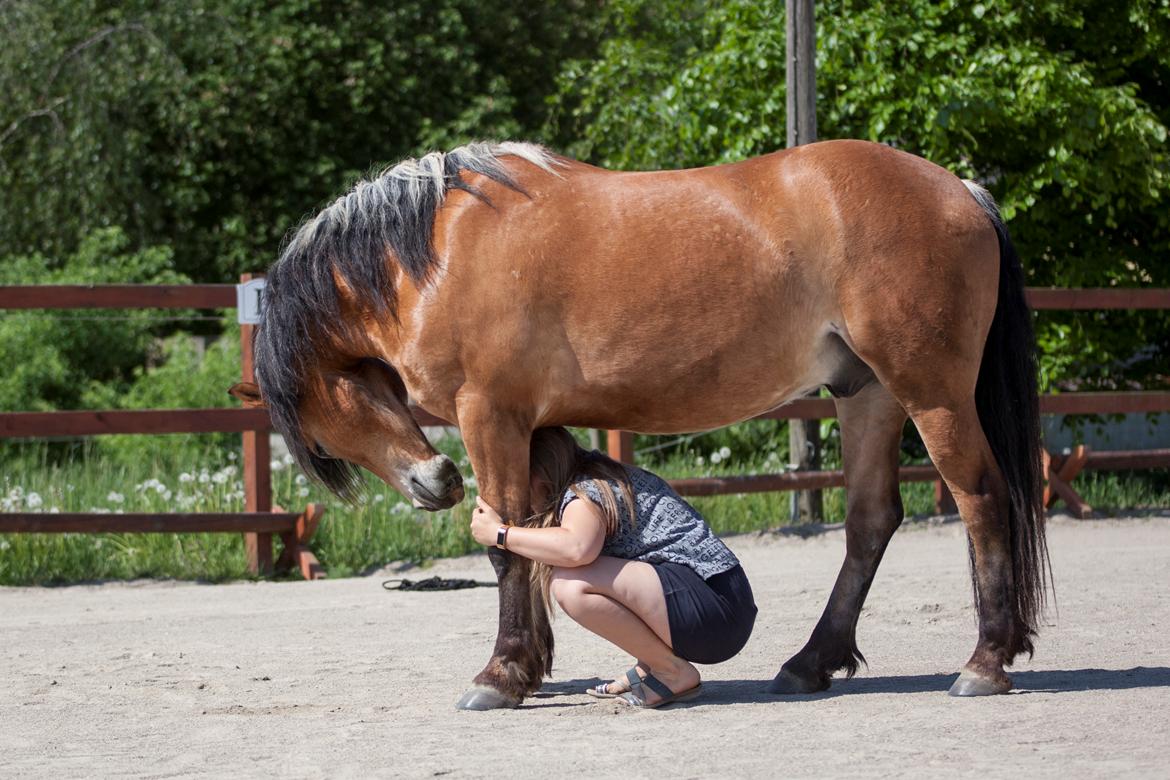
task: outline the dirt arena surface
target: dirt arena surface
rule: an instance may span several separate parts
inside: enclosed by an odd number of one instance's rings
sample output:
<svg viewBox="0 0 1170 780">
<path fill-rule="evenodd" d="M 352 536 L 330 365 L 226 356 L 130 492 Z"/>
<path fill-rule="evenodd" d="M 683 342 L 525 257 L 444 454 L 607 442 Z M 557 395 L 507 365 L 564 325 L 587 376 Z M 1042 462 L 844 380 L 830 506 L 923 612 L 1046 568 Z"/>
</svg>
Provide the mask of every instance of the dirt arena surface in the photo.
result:
<svg viewBox="0 0 1170 780">
<path fill-rule="evenodd" d="M 962 701 L 944 693 L 973 647 L 975 635 L 963 532 L 957 523 L 909 523 L 894 537 L 859 627 L 859 643 L 871 666 L 824 694 L 784 699 L 761 692 L 784 659 L 801 646 L 822 610 L 843 553 L 844 533 L 834 529 L 805 538 L 789 535 L 731 537 L 753 584 L 761 615 L 745 652 L 726 664 L 702 668 L 706 695 L 691 706 L 641 713 L 582 695 L 582 688 L 623 670 L 626 658 L 561 615 L 555 622 L 558 651 L 554 677 L 519 710 L 485 713 L 457 712 L 452 705 L 488 655 L 495 628 L 496 592 L 489 590 L 425 593 L 385 592 L 382 575 L 333 581 L 208 585 L 156 582 L 0 590 L 0 773 L 7 777 L 188 776 L 376 777 L 545 777 L 1016 776 L 1167 776 L 1170 709 L 1170 515 L 1086 522 L 1057 518 L 1049 528 L 1060 613 L 1050 615 L 1034 660 L 1017 665 L 1013 695 Z M 419 575 L 491 577 L 485 555 L 440 562 Z"/>
</svg>

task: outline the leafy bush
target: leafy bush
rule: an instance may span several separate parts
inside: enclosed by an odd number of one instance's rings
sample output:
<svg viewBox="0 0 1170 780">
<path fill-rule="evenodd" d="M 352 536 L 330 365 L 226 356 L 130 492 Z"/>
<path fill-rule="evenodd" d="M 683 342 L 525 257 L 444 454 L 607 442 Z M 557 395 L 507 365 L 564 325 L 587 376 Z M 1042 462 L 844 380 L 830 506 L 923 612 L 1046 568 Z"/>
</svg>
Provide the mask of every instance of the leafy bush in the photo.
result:
<svg viewBox="0 0 1170 780">
<path fill-rule="evenodd" d="M 997 196 L 1034 285 L 1085 286 L 1170 286 L 1170 152 L 1166 144 L 1170 112 L 1170 5 L 1164 2 L 1003 2 L 834 0 L 817 4 L 818 127 L 821 138 L 860 138 L 889 143 L 933 160 L 963 176 L 983 179 Z M 731 161 L 782 148 L 785 143 L 784 3 L 779 0 L 725 0 L 721 2 L 616 0 L 608 5 L 609 35 L 598 58 L 570 62 L 561 75 L 557 133 L 580 139 L 570 147 L 577 155 L 617 168 L 671 168 Z M 1170 312 L 1046 313 L 1038 319 L 1045 383 L 1105 387 L 1129 381 L 1153 382 L 1170 372 Z"/>
<path fill-rule="evenodd" d="M 158 310 L 13 310 L 0 314 L 0 353 L 6 357 L 6 370 L 0 374 L 0 409 L 8 411 L 77 408 L 88 391 L 97 384 L 109 384 L 110 394 L 119 394 L 134 369 L 143 365 L 160 324 Z M 133 251 L 124 233 L 114 227 L 92 231 L 62 265 L 54 266 L 41 255 L 10 257 L 0 261 L 0 284 L 181 283 L 188 280 L 173 270 L 171 251 L 163 246 Z"/>
<path fill-rule="evenodd" d="M 241 358 L 238 325 L 233 325 L 203 351 L 197 338 L 185 333 L 175 334 L 163 342 L 158 365 L 134 368 L 132 380 L 125 389 L 109 385 L 93 385 L 84 397 L 87 408 L 124 409 L 211 408 L 235 406 L 226 389 L 239 380 Z M 111 456 L 119 462 L 157 458 L 163 450 L 190 449 L 206 454 L 219 449 L 219 458 L 240 448 L 240 434 L 216 434 L 151 436 L 131 435 L 100 436 L 96 441 L 98 452 Z"/>
</svg>

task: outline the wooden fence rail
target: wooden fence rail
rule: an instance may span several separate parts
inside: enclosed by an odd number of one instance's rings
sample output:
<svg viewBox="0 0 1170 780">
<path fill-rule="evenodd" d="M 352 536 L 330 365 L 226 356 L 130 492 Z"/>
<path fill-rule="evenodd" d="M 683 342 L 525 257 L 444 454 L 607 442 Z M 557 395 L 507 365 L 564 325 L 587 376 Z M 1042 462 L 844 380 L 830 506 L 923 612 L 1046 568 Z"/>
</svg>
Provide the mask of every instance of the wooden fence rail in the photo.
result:
<svg viewBox="0 0 1170 780">
<path fill-rule="evenodd" d="M 147 514 L 60 513 L 0 513 L 0 532 L 37 532 L 41 533 L 104 532 L 149 533 L 172 532 L 242 532 L 250 572 L 266 573 L 276 568 L 293 568 L 307 579 L 319 579 L 326 575 L 308 547 L 324 509 L 311 504 L 301 513 L 286 512 L 272 505 L 269 436 L 271 424 L 266 411 L 235 408 L 201 409 L 22 412 L 0 413 L 0 438 L 82 436 L 112 434 L 157 434 L 226 432 L 242 434 L 245 511 L 240 513 L 169 513 Z M 238 302 L 235 284 L 205 284 L 201 285 L 104 285 L 14 286 L 0 287 L 0 309 L 159 308 L 235 308 Z M 241 325 L 242 379 L 253 382 L 252 325 Z M 279 559 L 273 559 L 273 536 L 283 539 L 283 552 Z M 253 278 L 252 274 L 243 275 L 241 283 Z"/>
<path fill-rule="evenodd" d="M 1048 483 L 1060 499 L 1065 500 L 1074 515 L 1087 516 L 1091 509 L 1068 484 L 1084 468 L 1103 470 L 1170 468 L 1170 448 L 1135 451 L 1091 452 L 1080 446 L 1078 455 L 1070 462 L 1062 456 L 1049 456 Z M 671 483 L 682 495 L 701 496 L 792 490 L 814 490 L 846 486 L 843 471 L 791 471 L 773 474 L 675 479 Z M 1170 289 L 1082 289 L 1028 288 L 1026 294 L 1030 307 L 1039 310 L 1131 310 L 1170 309 Z M 1134 391 L 1130 392 L 1086 392 L 1049 394 L 1039 397 L 1041 414 L 1121 414 L 1170 412 L 1170 391 Z M 835 402 L 829 398 L 802 398 L 752 419 L 832 419 L 836 417 Z M 936 485 L 936 509 L 953 512 L 953 503 L 933 465 L 903 466 L 900 470 L 900 482 L 934 481 Z M 611 457 L 631 464 L 634 458 L 633 433 L 615 430 L 607 433 L 607 449 Z M 1046 491 L 1046 503 L 1050 503 L 1052 494 Z"/>
<path fill-rule="evenodd" d="M 93 435 L 231 432 L 243 434 L 245 513 L 98 514 L 94 513 L 0 513 L 0 532 L 152 532 L 215 531 L 244 533 L 250 570 L 263 573 L 278 565 L 298 567 L 307 579 L 325 575 L 307 547 L 323 510 L 311 504 L 303 513 L 288 513 L 272 505 L 269 443 L 270 421 L 264 410 L 220 408 L 212 409 L 131 410 L 0 413 L 0 438 L 89 436 Z M 0 309 L 208 308 L 236 308 L 236 285 L 225 284 L 190 285 L 98 285 L 0 286 Z M 673 483 L 682 494 L 700 496 L 767 491 L 843 487 L 844 475 L 839 470 L 677 479 Z M 1064 289 L 1028 288 L 1028 300 L 1034 309 L 1170 309 L 1170 289 Z M 1043 414 L 1102 414 L 1170 411 L 1170 391 L 1050 394 L 1040 399 Z M 1074 459 L 1053 458 L 1054 468 L 1071 480 L 1070 466 L 1104 469 L 1156 468 L 1170 466 L 1170 449 L 1124 452 L 1088 452 L 1083 448 Z M 800 399 L 755 419 L 828 419 L 837 416 L 832 399 Z M 633 434 L 621 431 L 608 432 L 609 454 L 625 462 L 633 462 Z M 242 379 L 254 382 L 252 345 L 253 325 L 241 325 Z M 902 466 L 901 481 L 938 481 L 938 474 L 930 465 Z M 421 409 L 413 410 L 421 425 L 450 424 Z M 273 562 L 272 535 L 279 535 L 285 543 L 283 556 Z M 1050 474 L 1062 497 L 1071 494 L 1054 469 Z M 247 273 L 240 282 L 254 278 Z"/>
</svg>

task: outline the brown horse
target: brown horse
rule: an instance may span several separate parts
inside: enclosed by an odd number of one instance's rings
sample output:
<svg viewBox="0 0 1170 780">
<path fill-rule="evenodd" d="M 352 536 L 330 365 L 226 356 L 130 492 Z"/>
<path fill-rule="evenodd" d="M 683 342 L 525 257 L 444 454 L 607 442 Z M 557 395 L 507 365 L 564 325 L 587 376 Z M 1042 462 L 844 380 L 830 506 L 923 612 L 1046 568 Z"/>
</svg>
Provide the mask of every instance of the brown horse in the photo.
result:
<svg viewBox="0 0 1170 780">
<path fill-rule="evenodd" d="M 826 608 L 805 647 L 785 663 L 769 689 L 780 694 L 825 690 L 834 671 L 857 669 L 856 622 L 883 552 L 903 516 L 897 473 L 901 432 L 909 416 L 956 500 L 969 537 L 978 625 L 978 644 L 950 692 L 957 695 L 1001 694 L 1012 687 L 1003 667 L 1031 646 L 1046 586 L 1034 348 L 1020 265 L 993 201 L 985 190 L 915 156 L 873 143 L 834 140 L 732 164 L 695 170 L 627 173 L 602 170 L 525 144 L 474 145 L 405 162 L 358 186 L 299 228 L 270 272 L 268 306 L 256 338 L 257 384 L 232 388 L 248 405 L 266 404 L 302 468 L 342 496 L 358 489 L 356 463 L 431 510 L 450 506 L 463 498 L 461 479 L 454 465 L 430 446 L 408 412 L 406 398 L 459 425 L 482 494 L 506 519 L 521 523 L 529 514 L 528 445 L 532 432 L 541 426 L 570 425 L 669 433 L 715 428 L 755 416 L 824 385 L 837 397 L 847 486 L 846 557 Z M 493 655 L 458 706 L 475 709 L 515 706 L 550 672 L 553 642 L 546 613 L 530 593 L 528 561 L 490 550 L 500 584 L 499 631 Z"/>
</svg>

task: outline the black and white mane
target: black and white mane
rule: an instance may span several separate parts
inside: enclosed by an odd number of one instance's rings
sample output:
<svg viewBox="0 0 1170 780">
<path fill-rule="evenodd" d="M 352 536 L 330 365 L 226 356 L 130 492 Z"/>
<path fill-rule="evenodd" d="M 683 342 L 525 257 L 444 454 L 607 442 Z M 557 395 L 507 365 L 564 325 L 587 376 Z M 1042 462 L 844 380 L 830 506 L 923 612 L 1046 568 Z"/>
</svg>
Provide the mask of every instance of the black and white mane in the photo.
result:
<svg viewBox="0 0 1170 780">
<path fill-rule="evenodd" d="M 552 174 L 557 160 L 544 148 L 527 143 L 476 143 L 400 162 L 375 177 L 358 182 L 351 191 L 302 224 L 288 239 L 279 258 L 268 271 L 266 307 L 254 341 L 256 378 L 276 429 L 284 436 L 291 453 L 301 469 L 340 496 L 354 498 L 361 481 L 354 465 L 311 452 L 303 441 L 298 411 L 307 373 L 316 365 L 315 355 L 343 332 L 338 278 L 358 297 L 359 306 L 396 315 L 397 293 L 393 284 L 395 276 L 389 264 L 393 259 L 416 285 L 426 284 L 438 261 L 431 243 L 435 217 L 450 189 L 464 190 L 488 203 L 486 196 L 461 178 L 461 171 L 477 173 L 514 190 L 523 191 L 501 163 L 501 156 L 516 156 Z"/>
</svg>

